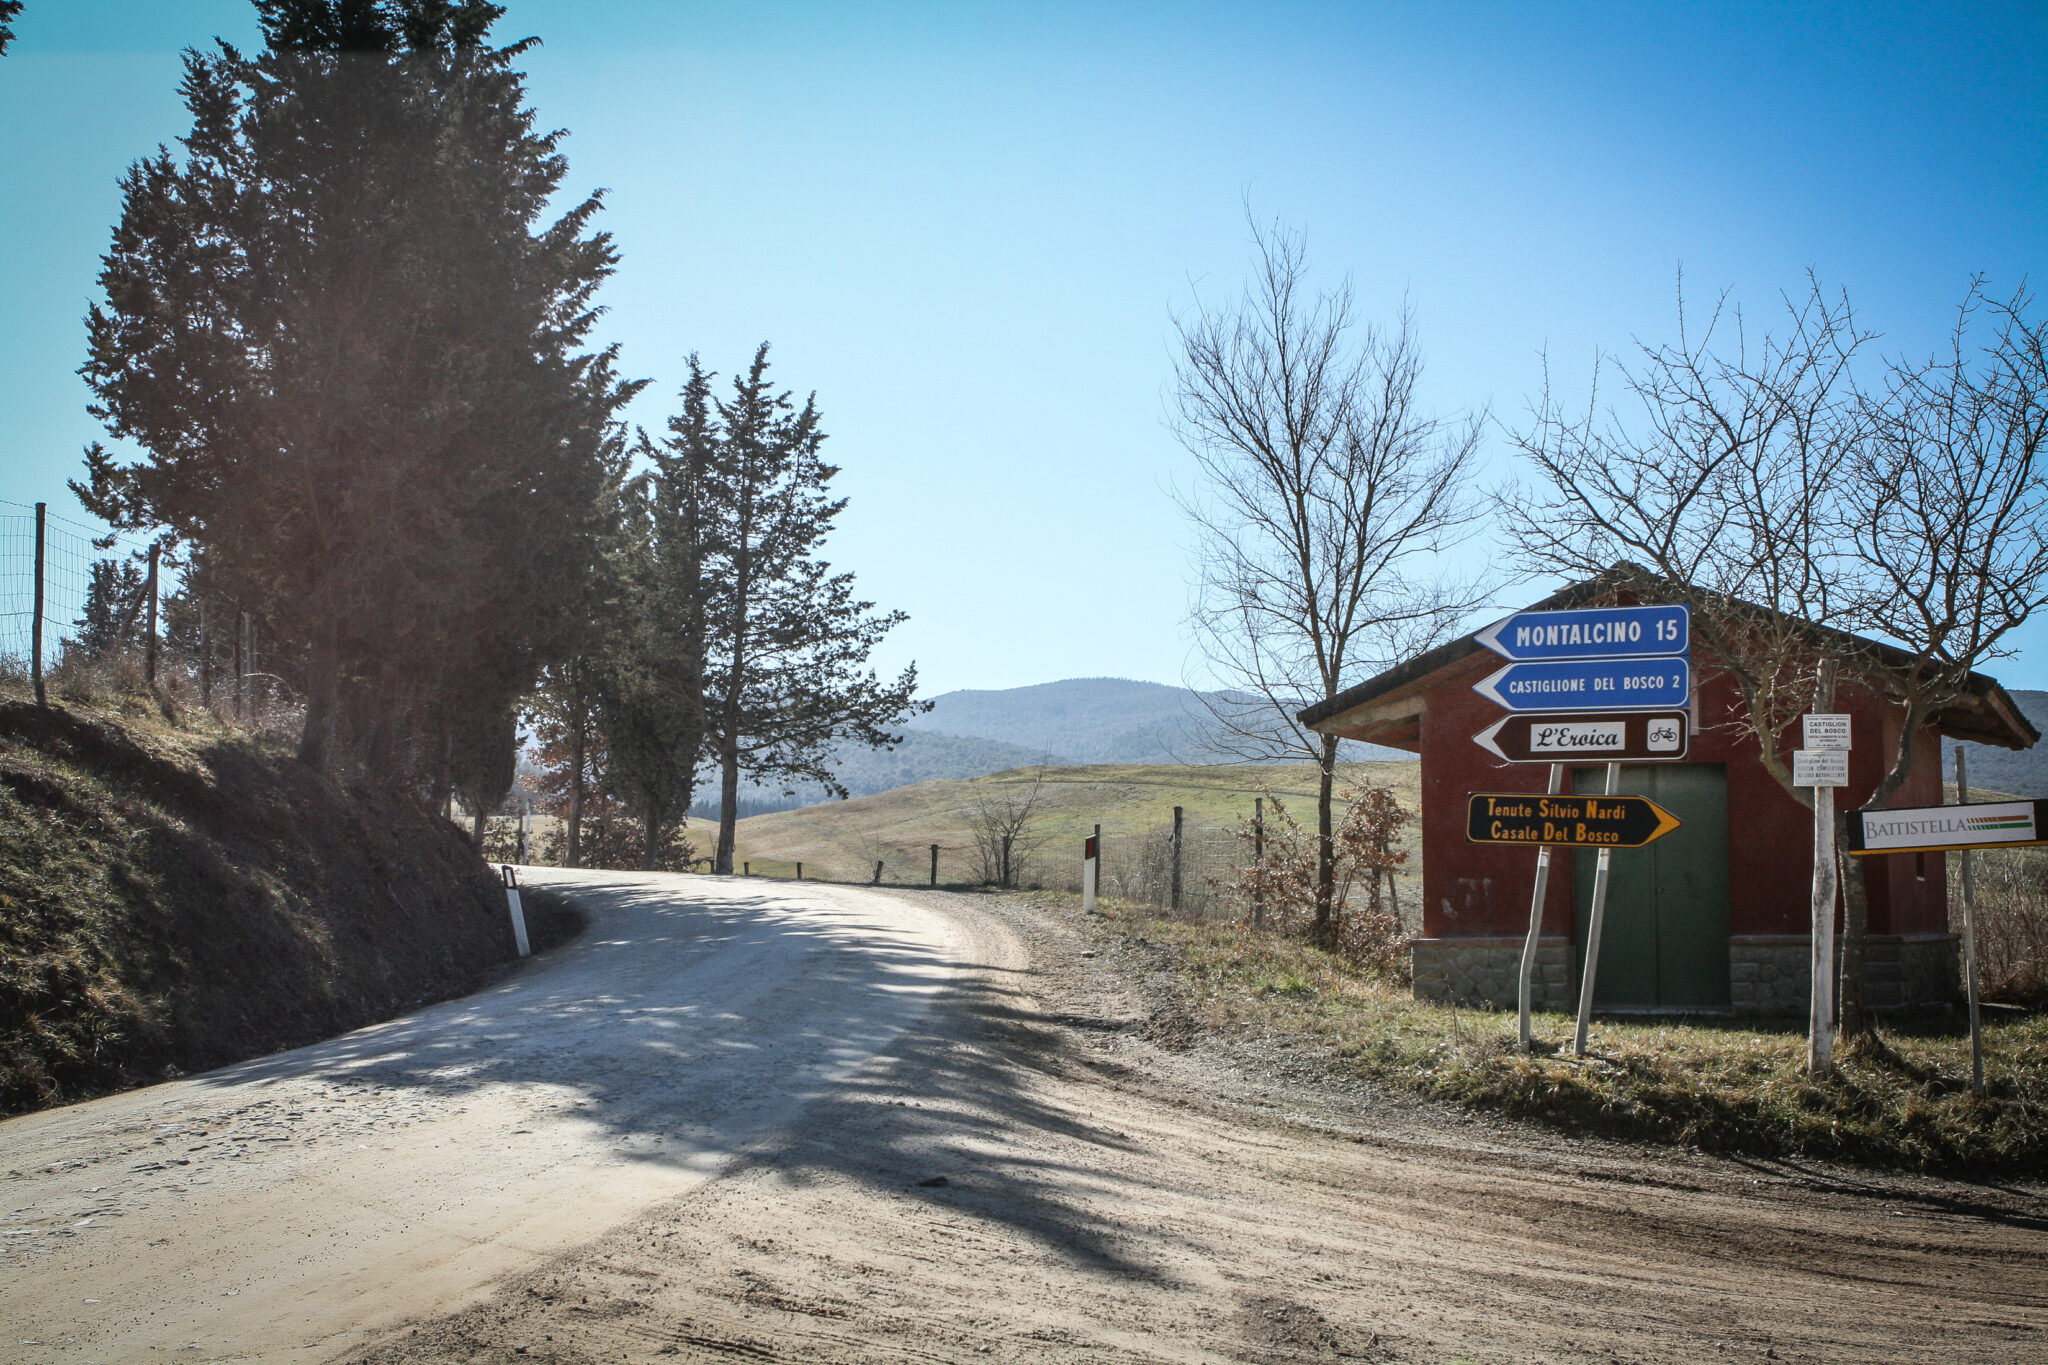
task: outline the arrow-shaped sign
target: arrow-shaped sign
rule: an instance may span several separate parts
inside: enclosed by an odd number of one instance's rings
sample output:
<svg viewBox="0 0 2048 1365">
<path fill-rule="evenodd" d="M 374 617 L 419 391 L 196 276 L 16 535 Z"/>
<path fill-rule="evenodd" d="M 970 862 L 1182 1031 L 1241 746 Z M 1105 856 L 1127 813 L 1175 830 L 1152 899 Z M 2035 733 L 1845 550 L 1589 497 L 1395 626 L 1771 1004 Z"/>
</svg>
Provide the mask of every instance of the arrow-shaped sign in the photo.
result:
<svg viewBox="0 0 2048 1365">
<path fill-rule="evenodd" d="M 1468 840 L 1476 843 L 1542 845 L 1601 848 L 1642 847 L 1680 827 L 1681 821 L 1645 797 L 1516 793 L 1477 793 L 1470 795 L 1468 807 Z"/>
<path fill-rule="evenodd" d="M 1685 658 L 1512 663 L 1475 684 L 1473 689 L 1511 711 L 1672 709 L 1685 707 L 1690 699 L 1690 667 Z"/>
<path fill-rule="evenodd" d="M 1506 762 L 1516 763 L 1551 763 L 1578 760 L 1629 761 L 1676 761 L 1686 759 L 1689 746 L 1689 717 L 1683 710 L 1607 712 L 1547 712 L 1515 714 L 1503 718 L 1473 737 L 1475 742 Z"/>
<path fill-rule="evenodd" d="M 1689 609 L 1683 605 L 1602 607 L 1518 613 L 1481 630 L 1474 637 L 1478 643 L 1513 661 L 1632 658 L 1677 655 L 1689 652 Z"/>
</svg>

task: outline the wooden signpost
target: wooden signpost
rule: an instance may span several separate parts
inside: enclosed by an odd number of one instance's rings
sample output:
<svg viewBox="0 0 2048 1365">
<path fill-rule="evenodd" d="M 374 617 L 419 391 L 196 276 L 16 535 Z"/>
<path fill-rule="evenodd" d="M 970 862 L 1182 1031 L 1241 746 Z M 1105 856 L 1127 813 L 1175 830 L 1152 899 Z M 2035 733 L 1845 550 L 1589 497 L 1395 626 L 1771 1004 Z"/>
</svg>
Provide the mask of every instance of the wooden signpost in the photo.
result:
<svg viewBox="0 0 2048 1365">
<path fill-rule="evenodd" d="M 1576 1033 L 1576 1055 L 1585 1056 L 1612 849 L 1643 846 L 1678 827 L 1680 821 L 1647 799 L 1617 796 L 1621 761 L 1677 761 L 1687 756 L 1691 726 L 1690 613 L 1683 605 L 1597 607 L 1519 613 L 1476 633 L 1475 640 L 1510 662 L 1473 687 L 1512 714 L 1473 738 L 1506 763 L 1549 762 L 1547 793 L 1474 793 L 1468 806 L 1468 839 L 1474 842 L 1534 844 L 1538 853 L 1529 924 L 1518 971 L 1518 1027 L 1521 1050 L 1530 1051 L 1532 982 L 1553 846 L 1598 848 Z M 1569 759 L 1606 761 L 1604 796 L 1563 796 L 1563 763 Z"/>
</svg>

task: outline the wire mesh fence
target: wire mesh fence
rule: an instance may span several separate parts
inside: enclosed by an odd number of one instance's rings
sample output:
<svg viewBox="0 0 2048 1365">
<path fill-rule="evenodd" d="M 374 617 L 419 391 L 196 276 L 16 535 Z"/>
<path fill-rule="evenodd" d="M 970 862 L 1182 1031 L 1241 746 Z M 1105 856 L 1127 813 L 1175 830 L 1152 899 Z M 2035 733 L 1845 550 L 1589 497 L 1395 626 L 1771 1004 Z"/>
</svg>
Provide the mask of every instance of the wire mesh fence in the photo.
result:
<svg viewBox="0 0 2048 1365">
<path fill-rule="evenodd" d="M 1101 829 L 1099 894 L 1117 901 L 1203 920 L 1242 919 L 1255 909 L 1241 886 L 1259 856 L 1254 841 L 1246 836 L 1252 813 L 1247 810 L 1245 824 L 1183 824 L 1177 849 L 1173 827 Z M 1079 893 L 1083 881 L 1079 844 L 1072 848 L 1042 846 L 1013 861 L 1012 885 L 1021 890 L 1043 889 Z M 1384 902 L 1411 931 L 1420 932 L 1420 877 L 1406 871 L 1393 877 Z M 1362 907 L 1368 891 L 1363 885 L 1351 886 L 1339 909 Z M 1412 851 L 1408 868 L 1419 870 L 1419 857 Z"/>
<path fill-rule="evenodd" d="M 128 561 L 146 552 L 146 542 L 130 536 L 111 535 L 45 510 L 42 519 L 42 594 L 41 657 L 45 670 L 56 671 L 74 648 L 85 622 L 96 564 Z M 37 508 L 0 500 L 0 667 L 14 674 L 27 674 L 35 653 L 37 576 Z"/>
</svg>

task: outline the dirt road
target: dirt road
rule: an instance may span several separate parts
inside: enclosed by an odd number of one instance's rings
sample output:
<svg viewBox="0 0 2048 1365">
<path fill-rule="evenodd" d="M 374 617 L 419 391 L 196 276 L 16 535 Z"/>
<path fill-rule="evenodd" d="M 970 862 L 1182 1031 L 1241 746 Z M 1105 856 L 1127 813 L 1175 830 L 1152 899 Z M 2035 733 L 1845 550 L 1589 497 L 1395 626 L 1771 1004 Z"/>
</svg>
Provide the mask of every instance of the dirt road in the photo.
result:
<svg viewBox="0 0 2048 1365">
<path fill-rule="evenodd" d="M 585 878 L 579 891 L 599 915 L 581 941 L 483 995 L 292 1055 L 0 1126 L 0 1359 L 1055 1361 L 1556 1360 L 2041 1361 L 2048 1358 L 2048 1202 L 2038 1188 L 1962 1185 L 1571 1143 L 1319 1081 L 1283 1049 L 1224 1048 L 1193 1036 L 1147 948 L 1119 946 L 1078 919 L 1001 900 L 678 878 Z"/>
</svg>

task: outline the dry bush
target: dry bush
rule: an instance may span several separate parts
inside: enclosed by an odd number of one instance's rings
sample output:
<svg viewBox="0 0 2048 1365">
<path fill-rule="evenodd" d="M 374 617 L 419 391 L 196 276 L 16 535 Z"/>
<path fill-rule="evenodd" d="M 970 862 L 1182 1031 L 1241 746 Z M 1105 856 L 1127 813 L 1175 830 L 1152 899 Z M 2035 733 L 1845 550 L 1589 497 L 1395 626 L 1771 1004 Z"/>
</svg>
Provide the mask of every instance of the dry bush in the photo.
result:
<svg viewBox="0 0 2048 1365">
<path fill-rule="evenodd" d="M 2048 1006 L 2048 849 L 2024 848 L 1971 853 L 1975 898 L 1975 916 L 1982 996 L 1993 1001 L 2039 1007 Z M 1960 856 L 1950 856 L 1952 899 L 1960 919 Z"/>
<path fill-rule="evenodd" d="M 1401 927 L 1394 877 L 1409 855 L 1397 846 L 1400 831 L 1415 818 L 1386 786 L 1366 784 L 1341 793 L 1344 815 L 1333 836 L 1336 852 L 1336 953 L 1384 978 L 1402 979 L 1408 971 L 1407 938 Z M 1316 907 L 1317 835 L 1299 824 L 1280 797 L 1267 793 L 1262 852 L 1235 876 L 1214 883 L 1252 909 L 1252 921 L 1287 934 L 1308 936 L 1313 929 Z M 1247 820 L 1234 831 L 1249 849 L 1259 843 L 1259 831 Z M 1356 893 L 1363 904 L 1352 904 Z"/>
</svg>

